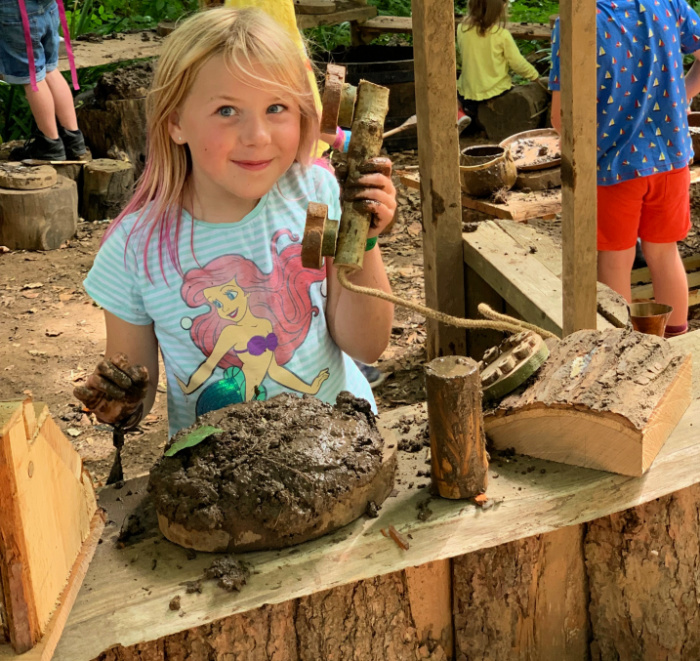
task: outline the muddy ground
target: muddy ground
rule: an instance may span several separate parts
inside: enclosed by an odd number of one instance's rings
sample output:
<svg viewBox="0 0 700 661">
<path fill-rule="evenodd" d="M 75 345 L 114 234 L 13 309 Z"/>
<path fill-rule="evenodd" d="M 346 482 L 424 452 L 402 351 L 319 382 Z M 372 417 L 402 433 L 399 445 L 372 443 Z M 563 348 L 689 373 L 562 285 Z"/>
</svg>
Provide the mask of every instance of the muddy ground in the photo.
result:
<svg viewBox="0 0 700 661">
<path fill-rule="evenodd" d="M 30 392 L 36 400 L 46 402 L 58 423 L 84 459 L 96 482 L 101 483 L 106 479 L 113 457 L 111 429 L 85 414 L 72 395 L 73 388 L 89 374 L 101 357 L 104 346 L 104 330 L 102 313 L 83 291 L 82 282 L 92 263 L 107 224 L 81 222 L 77 236 L 58 250 L 43 253 L 16 251 L 0 253 L 0 400 L 19 398 Z M 413 312 L 397 307 L 390 345 L 377 365 L 389 376 L 375 392 L 380 411 L 425 400 L 423 372 L 425 336 L 424 319 Z M 397 183 L 400 217 L 391 234 L 379 239 L 393 289 L 399 295 L 415 300 L 423 300 L 423 265 L 419 193 L 404 188 Z M 139 431 L 128 435 L 123 458 L 126 479 L 147 472 L 162 453 L 167 437 L 165 385 L 161 383 L 153 410 L 142 423 Z M 693 230 L 681 249 L 684 256 L 697 252 L 700 241 L 700 194 L 693 194 Z M 418 164 L 415 152 L 408 151 L 392 155 L 397 166 Z M 560 237 L 558 220 L 536 223 L 538 230 Z"/>
</svg>

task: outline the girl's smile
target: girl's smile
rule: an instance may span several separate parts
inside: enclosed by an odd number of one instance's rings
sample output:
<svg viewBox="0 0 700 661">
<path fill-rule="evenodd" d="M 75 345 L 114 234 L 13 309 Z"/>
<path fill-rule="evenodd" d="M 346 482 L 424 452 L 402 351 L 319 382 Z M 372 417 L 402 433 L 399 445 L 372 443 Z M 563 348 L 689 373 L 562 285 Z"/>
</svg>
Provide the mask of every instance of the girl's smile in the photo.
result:
<svg viewBox="0 0 700 661">
<path fill-rule="evenodd" d="M 248 72 L 240 72 L 227 63 L 222 54 L 209 59 L 200 69 L 184 102 L 170 115 L 168 129 L 176 144 L 186 145 L 191 157 L 192 169 L 188 182 L 189 211 L 197 218 L 210 222 L 237 222 L 250 212 L 294 162 L 299 148 L 301 116 L 298 104 L 277 87 L 266 83 L 271 74 L 253 62 Z"/>
</svg>

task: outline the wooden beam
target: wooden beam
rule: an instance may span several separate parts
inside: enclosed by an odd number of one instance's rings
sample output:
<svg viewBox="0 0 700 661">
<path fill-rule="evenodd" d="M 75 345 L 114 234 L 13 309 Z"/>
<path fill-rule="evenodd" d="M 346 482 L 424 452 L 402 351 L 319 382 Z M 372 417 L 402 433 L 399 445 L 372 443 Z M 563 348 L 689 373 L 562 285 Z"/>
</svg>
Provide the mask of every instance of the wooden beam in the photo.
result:
<svg viewBox="0 0 700 661">
<path fill-rule="evenodd" d="M 376 7 L 357 1 L 339 1 L 335 12 L 327 14 L 300 14 L 296 16 L 297 25 L 299 29 L 305 29 L 328 25 L 336 25 L 345 22 L 354 22 L 367 20 L 376 16 L 378 12 Z"/>
<path fill-rule="evenodd" d="M 562 210 L 563 262 L 563 330 L 565 335 L 584 328 L 595 328 L 597 264 L 596 239 L 596 5 L 588 0 L 563 0 L 560 5 L 561 37 L 559 45 L 561 68 L 562 145 Z"/>
<path fill-rule="evenodd" d="M 421 200 L 425 280 L 425 296 L 427 305 L 449 314 L 463 318 L 465 307 L 461 236 L 462 217 L 459 175 L 459 145 L 456 124 L 456 63 L 452 46 L 446 47 L 445 39 L 449 36 L 451 45 L 454 32 L 454 6 L 452 0 L 412 0 L 412 12 L 414 33 L 414 68 L 416 89 L 421 91 L 416 96 L 416 109 L 418 120 L 418 149 L 421 175 Z M 428 333 L 427 348 L 428 360 L 441 355 L 466 353 L 466 331 L 429 320 L 427 324 Z"/>
</svg>

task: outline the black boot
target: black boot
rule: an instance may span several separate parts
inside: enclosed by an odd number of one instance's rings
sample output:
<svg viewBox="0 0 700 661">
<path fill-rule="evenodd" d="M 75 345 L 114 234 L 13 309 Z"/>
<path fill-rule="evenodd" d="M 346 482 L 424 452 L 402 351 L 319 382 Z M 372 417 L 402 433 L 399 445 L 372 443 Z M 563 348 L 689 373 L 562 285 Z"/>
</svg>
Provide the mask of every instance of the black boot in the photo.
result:
<svg viewBox="0 0 700 661">
<path fill-rule="evenodd" d="M 59 126 L 59 135 L 63 142 L 67 160 L 86 160 L 87 156 L 87 151 L 82 132 L 78 129 L 75 131 L 71 131 Z"/>
<path fill-rule="evenodd" d="M 66 153 L 63 142 L 60 138 L 54 139 L 50 139 L 40 132 L 36 132 L 33 137 L 27 140 L 23 146 L 15 148 L 10 153 L 8 158 L 12 161 L 35 160 L 46 161 L 62 161 L 66 160 Z"/>
</svg>

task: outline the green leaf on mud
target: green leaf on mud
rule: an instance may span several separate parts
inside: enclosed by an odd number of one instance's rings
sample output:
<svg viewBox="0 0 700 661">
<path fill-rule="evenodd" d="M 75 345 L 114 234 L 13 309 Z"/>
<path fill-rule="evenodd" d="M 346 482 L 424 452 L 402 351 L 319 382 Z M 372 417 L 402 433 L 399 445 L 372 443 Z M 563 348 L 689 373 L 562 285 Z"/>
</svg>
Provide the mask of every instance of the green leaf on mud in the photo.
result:
<svg viewBox="0 0 700 661">
<path fill-rule="evenodd" d="M 225 430 L 211 426 L 203 426 L 187 434 L 174 443 L 165 453 L 165 457 L 171 457 L 180 451 L 186 448 L 195 446 L 213 435 L 213 434 L 222 432 Z"/>
</svg>

